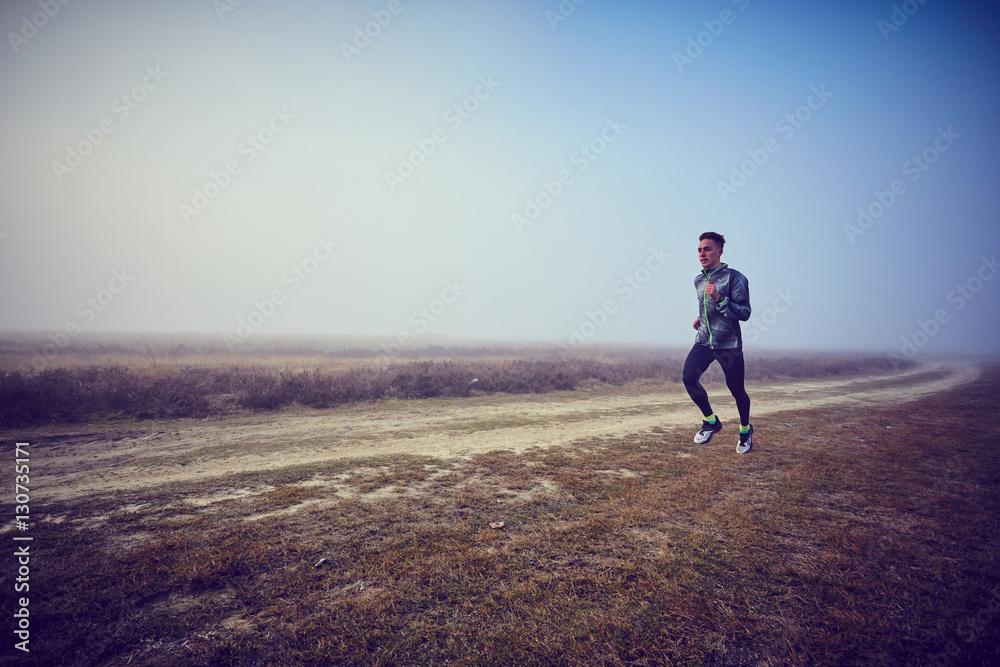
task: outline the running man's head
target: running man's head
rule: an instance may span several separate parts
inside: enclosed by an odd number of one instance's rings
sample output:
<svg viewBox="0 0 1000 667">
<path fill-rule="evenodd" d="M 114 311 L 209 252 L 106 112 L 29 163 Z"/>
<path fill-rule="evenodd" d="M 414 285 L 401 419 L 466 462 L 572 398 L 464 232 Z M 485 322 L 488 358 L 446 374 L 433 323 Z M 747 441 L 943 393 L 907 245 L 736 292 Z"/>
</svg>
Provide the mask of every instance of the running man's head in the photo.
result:
<svg viewBox="0 0 1000 667">
<path fill-rule="evenodd" d="M 715 232 L 705 232 L 698 237 L 700 242 L 698 248 L 699 259 L 703 268 L 712 269 L 719 267 L 721 264 L 721 257 L 725 242 L 724 236 Z"/>
</svg>

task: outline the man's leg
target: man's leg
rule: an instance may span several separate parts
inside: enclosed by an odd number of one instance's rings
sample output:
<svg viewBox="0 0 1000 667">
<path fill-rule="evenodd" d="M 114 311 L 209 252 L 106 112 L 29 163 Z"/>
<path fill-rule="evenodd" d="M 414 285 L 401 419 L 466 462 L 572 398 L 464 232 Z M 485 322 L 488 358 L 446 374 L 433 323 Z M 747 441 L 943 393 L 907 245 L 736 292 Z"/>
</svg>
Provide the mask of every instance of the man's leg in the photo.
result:
<svg viewBox="0 0 1000 667">
<path fill-rule="evenodd" d="M 751 402 L 744 385 L 745 377 L 745 367 L 742 349 L 737 348 L 732 350 L 724 350 L 719 353 L 718 358 L 724 372 L 728 389 L 734 397 L 739 412 L 741 425 L 746 428 L 749 424 Z"/>
<path fill-rule="evenodd" d="M 683 370 L 683 383 L 689 395 L 706 418 L 713 414 L 707 392 L 700 382 L 700 378 L 714 360 L 713 350 L 696 342 L 686 358 Z"/>
</svg>

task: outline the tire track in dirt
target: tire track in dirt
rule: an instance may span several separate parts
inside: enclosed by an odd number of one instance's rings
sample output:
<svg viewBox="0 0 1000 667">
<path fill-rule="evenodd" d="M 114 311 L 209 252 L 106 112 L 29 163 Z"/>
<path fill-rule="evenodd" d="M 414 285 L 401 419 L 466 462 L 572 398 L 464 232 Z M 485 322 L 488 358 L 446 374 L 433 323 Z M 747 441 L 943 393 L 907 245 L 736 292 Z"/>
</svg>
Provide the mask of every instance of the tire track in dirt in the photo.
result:
<svg viewBox="0 0 1000 667">
<path fill-rule="evenodd" d="M 350 406 L 320 411 L 292 412 L 208 420 L 157 421 L 126 431 L 91 426 L 84 430 L 41 428 L 15 434 L 16 439 L 39 443 L 33 455 L 33 496 L 40 500 L 68 499 L 102 492 L 139 489 L 177 481 L 207 480 L 236 472 L 249 472 L 343 459 L 402 454 L 460 457 L 491 450 L 523 451 L 528 448 L 562 445 L 589 438 L 622 436 L 655 428 L 698 430 L 700 416 L 681 385 L 636 385 L 537 395 L 503 395 L 456 399 L 430 399 Z M 749 387 L 755 415 L 820 407 L 882 405 L 906 402 L 975 381 L 980 372 L 972 363 L 938 362 L 901 372 L 855 378 L 760 384 Z M 726 429 L 722 436 L 735 440 L 737 413 L 724 384 L 707 387 Z"/>
</svg>

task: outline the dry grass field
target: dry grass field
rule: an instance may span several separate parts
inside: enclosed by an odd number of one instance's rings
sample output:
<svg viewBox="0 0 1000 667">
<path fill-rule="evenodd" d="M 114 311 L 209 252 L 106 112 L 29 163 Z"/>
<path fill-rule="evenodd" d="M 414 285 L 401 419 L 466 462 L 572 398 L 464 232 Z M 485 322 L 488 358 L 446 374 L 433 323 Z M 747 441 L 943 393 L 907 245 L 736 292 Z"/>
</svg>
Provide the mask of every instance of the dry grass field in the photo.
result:
<svg viewBox="0 0 1000 667">
<path fill-rule="evenodd" d="M 807 373 L 798 361 L 764 360 L 749 390 L 754 402 L 755 450 L 736 455 L 736 408 L 718 379 L 707 386 L 725 426 L 708 446 L 691 442 L 699 418 L 666 360 L 605 359 L 551 368 L 499 357 L 431 360 L 417 372 L 448 363 L 455 378 L 522 376 L 564 374 L 567 386 L 526 385 L 442 391 L 410 398 L 384 394 L 314 406 L 299 398 L 264 406 L 219 401 L 217 385 L 204 386 L 205 414 L 144 416 L 96 400 L 102 382 L 135 374 L 137 387 L 157 373 L 175 383 L 187 373 L 211 373 L 212 363 L 68 365 L 34 374 L 8 371 L 5 400 L 54 371 L 81 384 L 92 407 L 33 419 L 7 410 L 0 435 L 13 463 L 13 442 L 31 442 L 31 653 L 14 651 L 10 632 L 2 653 L 4 665 L 990 665 L 1000 661 L 1000 415 L 1000 367 L 951 361 L 861 373 L 864 360 L 823 358 Z M 320 388 L 358 367 L 355 362 L 318 370 L 259 363 L 250 370 L 278 385 L 282 374 L 310 374 Z M 0 585 L 11 592 L 16 571 L 9 556 Z M 399 371 L 392 364 L 368 360 L 364 373 Z M 3 617 L 11 620 L 16 601 L 5 594 Z M 18 532 L 12 521 L 1 529 L 8 543 Z"/>
<path fill-rule="evenodd" d="M 548 347 L 449 348 L 434 346 L 408 351 L 407 356 L 391 357 L 376 349 L 270 346 L 233 351 L 211 345 L 193 346 L 133 341 L 129 346 L 97 344 L 59 349 L 51 344 L 44 347 L 55 351 L 50 358 L 38 352 L 37 341 L 0 341 L 0 427 L 53 423 L 78 423 L 117 419 L 197 418 L 267 412 L 295 406 L 319 408 L 398 399 L 460 398 L 499 394 L 539 394 L 594 385 L 620 386 L 637 381 L 680 382 L 685 350 L 612 347 L 587 349 L 582 355 Z M 893 365 L 882 355 L 797 354 L 756 355 L 748 366 L 747 378 L 749 382 L 887 372 Z M 706 382 L 723 379 L 717 364 L 706 375 Z"/>
</svg>

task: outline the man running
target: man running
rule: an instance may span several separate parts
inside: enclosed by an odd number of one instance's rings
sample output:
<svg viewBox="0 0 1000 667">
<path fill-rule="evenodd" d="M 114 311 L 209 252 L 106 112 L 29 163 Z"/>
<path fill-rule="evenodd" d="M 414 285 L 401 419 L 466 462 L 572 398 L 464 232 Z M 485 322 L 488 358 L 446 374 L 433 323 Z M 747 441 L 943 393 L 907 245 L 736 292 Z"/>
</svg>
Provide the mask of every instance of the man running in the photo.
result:
<svg viewBox="0 0 1000 667">
<path fill-rule="evenodd" d="M 744 361 L 740 321 L 747 321 L 751 313 L 748 282 L 744 275 L 721 262 L 725 238 L 716 232 L 704 232 L 699 238 L 698 254 L 702 269 L 694 281 L 699 303 L 699 316 L 692 325 L 697 330 L 696 341 L 685 361 L 683 372 L 683 382 L 690 396 L 704 415 L 702 427 L 694 438 L 694 443 L 705 444 L 722 428 L 721 420 L 714 414 L 706 391 L 700 382 L 700 378 L 713 361 L 717 360 L 724 371 L 727 387 L 735 399 L 740 418 L 740 432 L 736 452 L 743 454 L 751 451 L 753 428 L 749 421 L 750 399 L 744 387 Z"/>
</svg>

